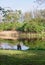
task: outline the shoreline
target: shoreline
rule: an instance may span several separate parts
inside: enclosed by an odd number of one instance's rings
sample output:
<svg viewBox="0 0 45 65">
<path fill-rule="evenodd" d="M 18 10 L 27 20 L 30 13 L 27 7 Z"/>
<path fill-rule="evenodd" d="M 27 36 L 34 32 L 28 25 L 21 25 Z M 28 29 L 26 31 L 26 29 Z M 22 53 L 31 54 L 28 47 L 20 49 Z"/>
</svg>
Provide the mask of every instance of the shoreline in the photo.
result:
<svg viewBox="0 0 45 65">
<path fill-rule="evenodd" d="M 45 32 L 43 33 L 31 33 L 29 32 L 25 33 L 27 32 L 15 31 L 0 31 L 0 38 L 3 39 L 15 39 L 13 40 L 18 39 L 31 39 L 35 38 L 40 39 L 40 38 L 45 39 Z"/>
</svg>

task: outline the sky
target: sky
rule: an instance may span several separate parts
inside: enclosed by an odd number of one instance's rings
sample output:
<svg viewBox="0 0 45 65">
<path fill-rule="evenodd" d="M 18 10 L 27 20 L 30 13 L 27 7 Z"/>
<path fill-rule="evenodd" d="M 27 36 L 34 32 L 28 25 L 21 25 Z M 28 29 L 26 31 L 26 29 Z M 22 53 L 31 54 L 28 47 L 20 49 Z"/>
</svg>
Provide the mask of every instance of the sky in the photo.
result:
<svg viewBox="0 0 45 65">
<path fill-rule="evenodd" d="M 0 0 L 0 5 L 1 7 L 10 9 L 10 8 L 14 10 L 22 10 L 23 12 L 27 11 L 34 10 L 37 8 L 41 9 L 45 8 L 45 4 L 41 5 L 39 5 L 36 3 L 33 2 L 36 0 Z M 38 6 L 37 7 L 37 5 L 38 5 Z"/>
</svg>

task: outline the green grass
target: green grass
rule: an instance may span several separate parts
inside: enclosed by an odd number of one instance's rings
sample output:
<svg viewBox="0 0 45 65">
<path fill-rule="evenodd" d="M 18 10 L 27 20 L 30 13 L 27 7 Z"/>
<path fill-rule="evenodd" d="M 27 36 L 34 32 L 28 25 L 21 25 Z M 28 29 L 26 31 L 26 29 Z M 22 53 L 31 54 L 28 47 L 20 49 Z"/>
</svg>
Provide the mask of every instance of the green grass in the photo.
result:
<svg viewBox="0 0 45 65">
<path fill-rule="evenodd" d="M 0 65 L 45 65 L 45 50 L 30 50 L 24 51 L 12 50 L 0 50 Z"/>
</svg>

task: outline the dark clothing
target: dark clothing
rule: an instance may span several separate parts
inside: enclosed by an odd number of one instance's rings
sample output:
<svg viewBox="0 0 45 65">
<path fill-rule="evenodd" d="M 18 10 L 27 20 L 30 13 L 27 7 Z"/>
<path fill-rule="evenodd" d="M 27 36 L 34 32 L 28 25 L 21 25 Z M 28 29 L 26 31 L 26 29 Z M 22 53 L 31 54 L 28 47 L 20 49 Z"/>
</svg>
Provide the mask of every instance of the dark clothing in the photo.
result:
<svg viewBox="0 0 45 65">
<path fill-rule="evenodd" d="M 19 43 L 17 46 L 17 50 L 21 50 L 21 45 Z"/>
</svg>

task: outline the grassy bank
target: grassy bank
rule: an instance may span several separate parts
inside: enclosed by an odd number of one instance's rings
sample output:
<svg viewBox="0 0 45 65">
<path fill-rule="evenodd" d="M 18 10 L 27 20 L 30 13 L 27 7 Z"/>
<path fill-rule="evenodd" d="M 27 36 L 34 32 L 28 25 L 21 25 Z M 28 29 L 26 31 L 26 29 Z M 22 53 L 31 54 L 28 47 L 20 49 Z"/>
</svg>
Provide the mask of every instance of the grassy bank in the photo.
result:
<svg viewBox="0 0 45 65">
<path fill-rule="evenodd" d="M 45 51 L 43 50 L 44 51 L 40 50 L 32 50 L 24 51 L 12 50 L 0 50 L 0 65 L 45 65 Z"/>
</svg>

